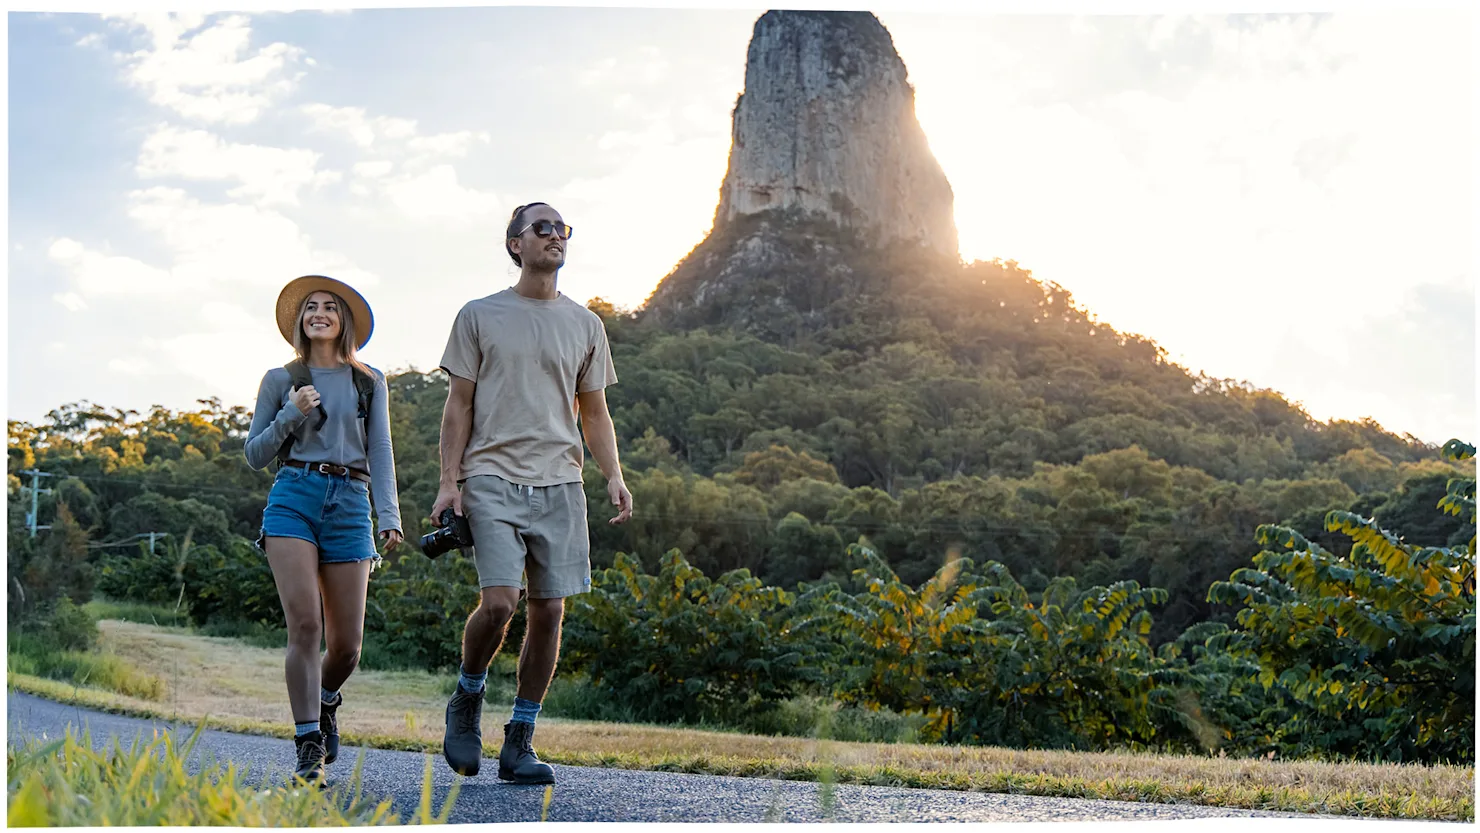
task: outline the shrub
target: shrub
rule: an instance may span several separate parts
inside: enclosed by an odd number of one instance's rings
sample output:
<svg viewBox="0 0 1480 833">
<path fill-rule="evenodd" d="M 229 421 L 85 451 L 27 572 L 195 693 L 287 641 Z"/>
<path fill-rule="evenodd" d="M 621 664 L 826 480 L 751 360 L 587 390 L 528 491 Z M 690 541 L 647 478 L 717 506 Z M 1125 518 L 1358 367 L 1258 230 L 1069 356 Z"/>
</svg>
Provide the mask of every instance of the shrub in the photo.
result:
<svg viewBox="0 0 1480 833">
<path fill-rule="evenodd" d="M 743 568 L 710 580 L 673 549 L 663 559 L 658 576 L 644 575 L 637 560 L 619 552 L 612 568 L 594 574 L 592 592 L 572 597 L 563 636 L 565 666 L 586 672 L 594 684 L 641 720 L 730 723 L 774 708 L 806 684 L 820 680 L 820 669 L 807 661 L 807 644 L 786 638 L 785 625 L 792 594 L 763 585 Z"/>
</svg>

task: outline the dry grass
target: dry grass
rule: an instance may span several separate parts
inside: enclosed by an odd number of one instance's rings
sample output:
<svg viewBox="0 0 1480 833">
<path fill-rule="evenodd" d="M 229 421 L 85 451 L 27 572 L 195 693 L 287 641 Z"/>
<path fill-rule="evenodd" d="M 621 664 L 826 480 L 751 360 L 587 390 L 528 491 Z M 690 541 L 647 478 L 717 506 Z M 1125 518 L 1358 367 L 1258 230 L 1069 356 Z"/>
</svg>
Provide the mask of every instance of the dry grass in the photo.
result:
<svg viewBox="0 0 1480 833">
<path fill-rule="evenodd" d="M 840 782 L 1166 802 L 1348 815 L 1473 821 L 1474 770 L 1469 767 L 1249 760 L 1125 753 L 1081 753 L 931 745 L 847 743 L 644 726 L 570 721 L 542 716 L 538 747 L 542 756 L 557 763 L 810 780 L 833 778 Z M 107 648 L 166 679 L 168 692 L 163 701 L 149 702 L 106 692 L 76 692 L 69 686 L 12 675 L 11 685 L 48 697 L 71 699 L 112 711 L 196 720 L 209 715 L 222 728 L 287 736 L 291 720 L 283 688 L 280 652 L 148 625 L 102 622 Z M 341 722 L 346 743 L 439 752 L 448 681 L 420 672 L 358 672 L 346 686 Z M 502 724 L 504 704 L 491 700 L 485 710 L 486 724 Z"/>
</svg>

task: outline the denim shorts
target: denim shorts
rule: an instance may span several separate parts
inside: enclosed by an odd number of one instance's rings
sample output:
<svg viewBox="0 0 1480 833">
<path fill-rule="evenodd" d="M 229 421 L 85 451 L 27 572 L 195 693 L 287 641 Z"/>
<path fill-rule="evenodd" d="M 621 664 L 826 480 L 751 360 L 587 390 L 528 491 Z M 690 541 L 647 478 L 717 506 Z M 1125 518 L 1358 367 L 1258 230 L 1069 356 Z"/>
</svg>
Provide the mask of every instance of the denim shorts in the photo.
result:
<svg viewBox="0 0 1480 833">
<path fill-rule="evenodd" d="M 278 471 L 268 496 L 258 546 L 265 547 L 265 537 L 297 538 L 314 543 L 318 549 L 320 563 L 347 563 L 379 558 L 375 548 L 368 483 L 350 477 L 331 475 L 295 467 L 284 466 Z"/>
</svg>

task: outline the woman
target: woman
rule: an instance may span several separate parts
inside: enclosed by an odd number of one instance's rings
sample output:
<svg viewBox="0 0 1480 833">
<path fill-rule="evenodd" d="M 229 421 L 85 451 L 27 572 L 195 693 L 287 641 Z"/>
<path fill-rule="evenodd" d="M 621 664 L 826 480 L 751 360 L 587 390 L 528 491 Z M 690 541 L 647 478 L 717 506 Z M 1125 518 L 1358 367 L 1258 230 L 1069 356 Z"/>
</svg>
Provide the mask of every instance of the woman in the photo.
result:
<svg viewBox="0 0 1480 833">
<path fill-rule="evenodd" d="M 369 573 L 378 559 L 370 515 L 372 490 L 384 548 L 390 553 L 402 540 L 384 375 L 356 358 L 374 331 L 371 309 L 360 294 L 342 282 L 322 276 L 305 276 L 288 283 L 277 300 L 278 327 L 298 355 L 287 367 L 269 370 L 262 381 L 244 453 L 250 466 L 261 470 L 276 458 L 282 462 L 268 496 L 259 542 L 267 556 L 284 609 L 288 634 L 285 674 L 294 721 L 298 777 L 317 782 L 338 754 L 337 708 L 344 702 L 339 690 L 355 669 L 360 653 Z M 321 635 L 328 647 L 321 660 L 319 653 Z"/>
</svg>

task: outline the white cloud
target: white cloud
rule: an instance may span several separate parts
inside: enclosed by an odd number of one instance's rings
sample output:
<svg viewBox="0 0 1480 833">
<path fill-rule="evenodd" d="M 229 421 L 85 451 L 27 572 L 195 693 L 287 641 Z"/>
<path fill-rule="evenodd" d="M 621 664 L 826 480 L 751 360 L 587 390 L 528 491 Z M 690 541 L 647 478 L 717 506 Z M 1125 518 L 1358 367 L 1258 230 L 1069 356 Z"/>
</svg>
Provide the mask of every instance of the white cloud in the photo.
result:
<svg viewBox="0 0 1480 833">
<path fill-rule="evenodd" d="M 200 15 L 150 13 L 119 15 L 113 18 L 131 30 L 143 29 L 151 38 L 151 47 L 123 55 L 129 81 L 149 91 L 150 101 L 189 118 L 211 123 L 242 124 L 253 122 L 273 103 L 292 91 L 299 77 L 290 70 L 303 56 L 303 50 L 278 41 L 253 51 L 251 47 L 252 30 L 247 16 L 231 15 L 197 32 L 206 19 Z"/>
<path fill-rule="evenodd" d="M 414 153 L 427 156 L 465 156 L 474 142 L 489 143 L 492 137 L 486 132 L 465 131 L 437 134 L 423 137 L 419 136 L 411 138 L 407 144 L 408 149 Z"/>
<path fill-rule="evenodd" d="M 107 354 L 109 370 L 125 376 L 164 374 L 187 378 L 194 395 L 220 395 L 236 402 L 250 396 L 265 368 L 283 362 L 288 347 L 277 334 L 272 308 L 279 289 L 291 279 L 309 273 L 332 275 L 363 291 L 380 283 L 377 275 L 359 267 L 342 254 L 318 247 L 292 220 L 259 204 L 204 202 L 177 188 L 155 187 L 129 193 L 129 217 L 163 246 L 165 269 L 135 259 L 98 252 L 71 237 L 51 241 L 47 254 L 69 272 L 73 289 L 56 295 L 54 300 L 75 312 L 96 306 L 97 326 L 114 334 Z M 143 316 L 155 325 L 138 329 L 131 325 L 118 332 L 109 328 L 121 316 Z M 128 296 L 145 296 L 144 304 L 120 313 Z M 107 308 L 88 302 L 104 296 L 112 302 Z"/>
<path fill-rule="evenodd" d="M 76 291 L 63 294 L 55 299 L 75 312 L 85 306 L 85 298 L 99 296 L 159 295 L 170 291 L 174 288 L 168 271 L 159 269 L 132 258 L 106 254 L 89 249 L 79 242 L 66 237 L 53 242 L 47 251 L 50 257 L 67 268 L 73 279 Z"/>
<path fill-rule="evenodd" d="M 299 109 L 310 118 L 310 129 L 316 132 L 339 133 L 346 134 L 351 141 L 363 148 L 371 148 L 377 139 L 395 141 L 416 135 L 416 121 L 397 117 L 377 116 L 371 118 L 363 107 L 338 107 L 322 103 L 309 103 Z"/>
<path fill-rule="evenodd" d="M 203 387 L 216 394 L 229 394 L 235 399 L 247 392 L 254 393 L 266 369 L 281 362 L 289 348 L 279 335 L 273 320 L 270 302 L 261 304 L 261 312 L 255 315 L 233 303 L 213 301 L 200 306 L 197 315 L 187 319 L 200 326 L 200 330 L 167 337 L 145 337 L 138 344 L 146 354 L 174 371 L 196 380 L 194 387 Z"/>
<path fill-rule="evenodd" d="M 53 299 L 71 312 L 76 312 L 86 308 L 87 304 L 81 296 L 74 292 L 68 292 L 53 294 Z"/>
<path fill-rule="evenodd" d="M 143 142 L 135 172 L 142 178 L 180 178 L 198 180 L 237 180 L 243 184 L 229 192 L 232 197 L 252 199 L 263 204 L 297 204 L 299 191 L 305 187 L 316 187 L 336 180 L 337 173 L 316 170 L 321 155 L 310 150 L 227 143 L 217 136 L 204 130 L 190 130 L 162 124 Z"/>
<path fill-rule="evenodd" d="M 358 177 L 366 179 L 373 179 L 383 177 L 390 173 L 393 168 L 393 163 L 388 160 L 375 160 L 358 163 L 353 168 L 354 174 Z"/>
<path fill-rule="evenodd" d="M 577 79 L 578 83 L 583 86 L 595 85 L 611 77 L 618 64 L 617 58 L 606 58 L 595 62 L 579 72 Z"/>
<path fill-rule="evenodd" d="M 84 248 L 80 242 L 67 238 L 62 238 L 53 242 L 48 251 L 52 258 L 63 261 L 76 259 L 83 254 Z"/>
<path fill-rule="evenodd" d="M 641 132 L 624 130 L 608 131 L 598 138 L 596 145 L 599 150 L 604 151 L 619 149 L 642 148 L 671 145 L 676 142 L 676 136 L 670 125 L 670 115 L 667 110 L 652 114 L 649 127 Z"/>
<path fill-rule="evenodd" d="M 279 286 L 294 277 L 305 274 L 330 274 L 358 286 L 376 284 L 377 275 L 361 269 L 341 254 L 316 248 L 294 221 L 279 213 L 262 207 L 243 204 L 206 204 L 178 189 L 157 187 L 131 193 L 129 215 L 166 244 L 173 260 L 172 273 L 181 286 L 233 284 L 261 287 Z"/>
<path fill-rule="evenodd" d="M 597 141 L 600 148 L 621 151 L 627 159 L 610 175 L 572 179 L 557 192 L 558 208 L 577 231 L 571 243 L 567 269 L 561 275 L 563 290 L 577 299 L 599 296 L 628 307 L 642 303 L 659 277 L 667 273 L 709 230 L 714 215 L 716 192 L 727 165 L 728 134 L 677 134 L 667 111 L 660 111 L 643 132 L 608 132 Z M 654 236 L 652 229 L 653 218 L 663 218 L 664 232 Z M 633 240 L 644 240 L 642 246 L 632 246 Z"/>
<path fill-rule="evenodd" d="M 300 110 L 311 119 L 310 130 L 321 132 L 341 132 L 347 134 L 351 141 L 363 147 L 370 147 L 375 141 L 375 128 L 366 117 L 364 108 L 344 107 L 336 107 L 321 103 L 303 105 Z"/>
<path fill-rule="evenodd" d="M 420 221 L 474 221 L 498 212 L 503 204 L 502 200 L 493 194 L 461 186 L 454 167 L 443 164 L 435 167 L 420 175 L 397 178 L 385 184 L 384 192 L 398 209 L 409 218 Z"/>
<path fill-rule="evenodd" d="M 136 356 L 131 356 L 126 358 L 116 358 L 109 361 L 108 366 L 111 371 L 136 376 L 154 372 L 155 366 L 152 361 Z"/>
<path fill-rule="evenodd" d="M 635 54 L 628 53 L 620 57 L 609 57 L 592 62 L 577 73 L 577 84 L 587 87 L 616 82 L 623 84 L 640 83 L 646 85 L 655 84 L 670 76 L 671 63 L 664 58 L 660 49 L 649 45 L 636 48 Z"/>
</svg>

